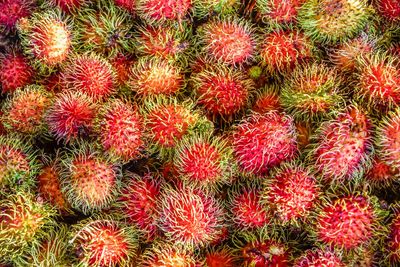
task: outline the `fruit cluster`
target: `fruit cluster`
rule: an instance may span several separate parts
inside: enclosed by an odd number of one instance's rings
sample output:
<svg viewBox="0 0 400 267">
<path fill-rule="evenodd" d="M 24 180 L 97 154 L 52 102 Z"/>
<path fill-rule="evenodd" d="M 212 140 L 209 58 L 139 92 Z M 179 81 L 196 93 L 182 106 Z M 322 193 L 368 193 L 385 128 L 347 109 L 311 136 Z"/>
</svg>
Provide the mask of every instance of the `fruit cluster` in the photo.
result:
<svg viewBox="0 0 400 267">
<path fill-rule="evenodd" d="M 0 0 L 0 266 L 32 267 L 270 267 L 345 267 L 400 266 L 400 79 L 400 0 L 33 0 Z"/>
</svg>

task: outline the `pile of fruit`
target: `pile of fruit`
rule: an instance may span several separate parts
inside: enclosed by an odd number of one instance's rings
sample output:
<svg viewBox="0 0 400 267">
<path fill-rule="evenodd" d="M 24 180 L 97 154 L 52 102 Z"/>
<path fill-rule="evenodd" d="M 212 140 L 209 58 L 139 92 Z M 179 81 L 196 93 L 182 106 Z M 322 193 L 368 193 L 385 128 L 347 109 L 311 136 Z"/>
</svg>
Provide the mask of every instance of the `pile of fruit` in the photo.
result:
<svg viewBox="0 0 400 267">
<path fill-rule="evenodd" d="M 46 0 L 0 0 L 0 266 L 67 267 L 158 267 L 277 267 L 290 266 L 341 267 L 400 266 L 400 0 Z"/>
</svg>

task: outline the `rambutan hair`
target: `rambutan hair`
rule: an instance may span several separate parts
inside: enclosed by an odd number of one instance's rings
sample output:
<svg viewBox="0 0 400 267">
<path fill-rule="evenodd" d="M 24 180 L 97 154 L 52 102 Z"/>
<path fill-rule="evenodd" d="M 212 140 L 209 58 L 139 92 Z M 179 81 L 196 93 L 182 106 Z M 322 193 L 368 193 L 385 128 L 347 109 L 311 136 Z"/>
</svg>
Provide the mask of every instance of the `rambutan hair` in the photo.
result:
<svg viewBox="0 0 400 267">
<path fill-rule="evenodd" d="M 0 53 L 0 82 L 1 88 L 3 93 L 10 93 L 14 92 L 17 88 L 22 88 L 32 83 L 34 76 L 34 70 L 30 65 L 28 60 L 22 53 L 12 50 L 5 53 Z"/>
<path fill-rule="evenodd" d="M 268 24 L 271 28 L 281 28 L 286 27 L 293 24 L 297 22 L 298 10 L 305 1 L 306 0 L 256 0 L 256 8 L 260 15 L 263 22 Z"/>
<path fill-rule="evenodd" d="M 202 19 L 203 18 L 210 17 L 216 14 L 220 16 L 224 16 L 231 15 L 235 14 L 239 9 L 241 4 L 240 0 L 193 0 L 194 11 L 193 12 L 195 17 Z"/>
<path fill-rule="evenodd" d="M 193 252 L 184 247 L 171 243 L 167 242 L 158 241 L 153 243 L 151 246 L 147 248 L 141 256 L 139 263 L 139 266 L 144 267 L 172 267 L 176 266 L 189 267 L 193 267 L 197 266 L 196 258 Z"/>
<path fill-rule="evenodd" d="M 319 267 L 344 267 L 346 266 L 344 262 L 342 261 L 341 257 L 334 252 L 328 249 L 318 249 L 314 248 L 314 249 L 307 250 L 303 255 L 297 258 L 294 262 L 294 267 L 308 267 L 312 266 Z"/>
<path fill-rule="evenodd" d="M 28 18 L 32 13 L 36 7 L 34 0 L 2 0 L 0 3 L 0 30 L 6 32 L 15 31 L 17 23 L 22 19 Z"/>
<path fill-rule="evenodd" d="M 158 25 L 175 22 L 181 23 L 190 13 L 192 9 L 192 0 L 138 0 L 136 3 L 138 15 L 144 20 L 148 22 L 149 24 Z"/>
</svg>

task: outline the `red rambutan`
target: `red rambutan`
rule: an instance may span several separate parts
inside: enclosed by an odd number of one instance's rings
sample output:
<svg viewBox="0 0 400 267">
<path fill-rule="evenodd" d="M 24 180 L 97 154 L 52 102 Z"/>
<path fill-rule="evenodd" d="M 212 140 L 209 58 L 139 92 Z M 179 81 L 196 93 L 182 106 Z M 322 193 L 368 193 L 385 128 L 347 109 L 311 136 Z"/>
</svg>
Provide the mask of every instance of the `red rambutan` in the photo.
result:
<svg viewBox="0 0 400 267">
<path fill-rule="evenodd" d="M 81 9 L 87 2 L 87 0 L 49 0 L 53 5 L 59 7 L 63 12 L 68 13 L 75 13 Z"/>
<path fill-rule="evenodd" d="M 50 132 L 59 140 L 63 139 L 68 142 L 84 137 L 92 132 L 94 121 L 97 111 L 97 107 L 89 96 L 78 92 L 63 92 L 57 96 L 49 110 L 46 117 Z"/>
<path fill-rule="evenodd" d="M 335 253 L 328 250 L 314 249 L 312 250 L 308 250 L 300 257 L 296 259 L 294 263 L 294 267 L 344 267 L 346 266 L 342 261 Z"/>
<path fill-rule="evenodd" d="M 26 86 L 32 82 L 34 74 L 33 69 L 29 64 L 27 59 L 21 54 L 13 51 L 8 53 L 0 55 L 0 83 L 3 93 L 10 93 L 14 92 L 17 88 L 21 88 Z"/>
<path fill-rule="evenodd" d="M 150 248 L 146 249 L 142 256 L 139 266 L 144 267 L 193 267 L 197 266 L 195 258 L 193 253 L 184 248 L 174 245 L 167 243 L 154 243 Z"/>
<path fill-rule="evenodd" d="M 384 162 L 377 156 L 375 156 L 372 161 L 371 166 L 369 166 L 366 172 L 365 177 L 365 181 L 366 181 L 370 184 L 375 187 L 387 187 L 400 178 L 400 169 L 396 168 L 391 165 Z"/>
<path fill-rule="evenodd" d="M 5 31 L 13 30 L 20 19 L 29 17 L 33 10 L 35 5 L 35 1 L 29 0 L 0 0 L 0 29 L 7 30 Z"/>
<path fill-rule="evenodd" d="M 281 27 L 296 22 L 299 8 L 305 1 L 303 0 L 257 0 L 256 2 L 259 12 L 264 23 L 267 23 L 275 27 Z"/>
<path fill-rule="evenodd" d="M 126 10 L 132 15 L 134 15 L 136 12 L 136 1 L 134 0 L 113 0 L 114 4 L 117 6 Z"/>
<path fill-rule="evenodd" d="M 264 175 L 272 168 L 287 160 L 291 160 L 295 155 L 297 151 L 296 136 L 296 129 L 292 118 L 284 114 L 276 112 L 270 112 L 263 115 L 257 114 L 253 114 L 239 124 L 234 131 L 232 137 L 232 144 L 235 156 L 240 168 L 244 173 L 258 175 Z"/>
<path fill-rule="evenodd" d="M 159 24 L 167 22 L 176 21 L 180 22 L 188 15 L 192 8 L 192 0 L 138 0 L 136 4 L 137 4 L 137 11 L 140 17 L 152 24 Z"/>
<path fill-rule="evenodd" d="M 395 214 L 391 221 L 389 229 L 390 231 L 388 236 L 386 240 L 387 243 L 386 248 L 388 260 L 393 266 L 399 263 L 400 263 L 400 213 L 397 211 L 395 211 Z"/>
<path fill-rule="evenodd" d="M 130 72 L 130 68 L 133 63 L 134 65 L 134 60 L 129 56 L 120 53 L 110 59 L 110 63 L 115 71 L 116 79 L 118 86 L 123 86 L 128 85 L 129 78 L 131 74 Z"/>
<path fill-rule="evenodd" d="M 271 111 L 280 111 L 281 113 L 282 109 L 281 102 L 279 96 L 279 89 L 278 85 L 272 84 L 273 85 L 268 85 L 259 91 L 258 90 L 256 100 L 254 103 L 252 107 L 252 111 L 262 114 Z"/>
<path fill-rule="evenodd" d="M 378 1 L 374 1 L 376 5 L 377 9 L 382 16 L 386 19 L 393 22 L 396 22 L 400 20 L 400 2 L 397 0 L 376 0 Z"/>
<path fill-rule="evenodd" d="M 233 267 L 237 266 L 235 262 L 236 258 L 231 248 L 230 248 L 226 246 L 222 246 L 222 247 L 207 249 L 204 256 L 203 262 L 203 266 L 210 267 Z"/>
<path fill-rule="evenodd" d="M 224 16 L 234 14 L 240 9 L 241 5 L 242 4 L 240 0 L 192 0 L 194 8 L 194 16 L 201 19 L 202 18 L 211 17 L 216 15 L 217 14 L 221 16 Z"/>
</svg>

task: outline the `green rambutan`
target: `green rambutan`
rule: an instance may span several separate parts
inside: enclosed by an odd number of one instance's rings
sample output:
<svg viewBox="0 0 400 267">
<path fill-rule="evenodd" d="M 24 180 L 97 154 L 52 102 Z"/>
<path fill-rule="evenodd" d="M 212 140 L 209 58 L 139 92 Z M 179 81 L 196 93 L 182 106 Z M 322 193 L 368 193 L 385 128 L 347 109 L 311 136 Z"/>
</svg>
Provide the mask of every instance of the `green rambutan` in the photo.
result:
<svg viewBox="0 0 400 267">
<path fill-rule="evenodd" d="M 180 23 L 188 16 L 192 9 L 192 0 L 137 0 L 136 7 L 137 5 L 137 12 L 142 19 L 146 21 L 150 24 L 159 25 L 165 23 L 172 22 L 176 22 Z"/>
<path fill-rule="evenodd" d="M 10 51 L 4 54 L 0 54 L 0 82 L 1 88 L 3 93 L 13 93 L 16 89 L 24 87 L 31 83 L 33 81 L 34 73 L 33 69 L 30 65 L 26 57 L 20 53 L 15 51 Z"/>
<path fill-rule="evenodd" d="M 60 10 L 56 9 L 55 11 L 50 11 L 39 13 L 35 13 L 27 19 L 19 20 L 18 27 L 25 53 L 31 57 L 33 65 L 35 68 L 42 72 L 46 72 L 51 71 L 61 64 L 65 62 L 72 49 L 71 25 L 66 17 L 65 19 Z"/>
<path fill-rule="evenodd" d="M 163 242 L 156 242 L 158 243 L 153 243 L 153 245 L 145 250 L 142 256 L 142 258 L 139 264 L 140 267 L 193 267 L 197 266 L 195 258 L 193 253 L 182 247 L 177 247 L 176 244 L 172 244 Z"/>
<path fill-rule="evenodd" d="M 297 20 L 298 10 L 305 0 L 256 0 L 256 5 L 260 15 L 263 22 L 266 23 L 275 28 L 279 28 L 296 23 Z"/>
<path fill-rule="evenodd" d="M 136 230 L 132 227 L 121 222 L 110 219 L 103 219 L 89 218 L 74 226 L 75 230 L 71 241 L 77 259 L 76 266 L 116 267 L 126 267 L 135 266 L 134 264 L 137 258 L 138 248 L 139 244 L 137 238 Z"/>
<path fill-rule="evenodd" d="M 167 240 L 183 246 L 188 249 L 193 248 L 202 247 L 209 244 L 214 241 L 222 231 L 224 224 L 224 212 L 220 203 L 211 195 L 201 190 L 186 186 L 179 186 L 175 189 L 168 185 L 163 187 L 159 210 L 159 226 L 165 235 Z"/>
<path fill-rule="evenodd" d="M 308 250 L 300 257 L 296 259 L 294 263 L 294 267 L 346 267 L 345 263 L 341 260 L 341 258 L 332 251 L 328 250 L 316 249 L 311 249 L 313 250 Z"/>
<path fill-rule="evenodd" d="M 363 0 L 307 0 L 300 8 L 298 17 L 299 23 L 305 32 L 307 36 L 309 36 L 315 41 L 325 44 L 341 42 L 354 37 L 358 34 L 367 23 L 372 12 L 372 8 L 368 6 L 367 1 Z"/>
<path fill-rule="evenodd" d="M 285 224 L 290 223 L 296 224 L 302 221 L 307 221 L 316 204 L 319 200 L 320 194 L 320 189 L 316 179 L 309 169 L 295 162 L 284 164 L 271 175 L 271 179 L 265 180 L 264 190 L 261 195 L 264 204 L 270 212 L 275 215 L 279 223 Z"/>
<path fill-rule="evenodd" d="M 0 3 L 0 30 L 7 32 L 15 30 L 16 25 L 20 19 L 29 17 L 32 13 L 35 7 L 35 1 L 31 0 L 2 0 Z"/>
<path fill-rule="evenodd" d="M 77 42 L 80 46 L 79 49 L 90 51 L 109 57 L 115 56 L 119 53 L 132 52 L 134 48 L 133 36 L 131 32 L 133 25 L 132 18 L 128 12 L 115 6 L 109 1 L 100 1 L 95 4 L 98 5 L 98 9 L 89 8 L 83 9 L 77 16 L 77 28 L 78 30 L 76 34 Z"/>
<path fill-rule="evenodd" d="M 294 67 L 306 61 L 312 57 L 312 46 L 309 40 L 300 32 L 296 30 L 285 31 L 279 30 L 278 31 L 270 32 L 263 37 L 259 53 L 261 62 L 265 67 L 267 72 L 274 74 L 275 73 L 281 73 L 283 74 L 289 72 L 294 69 Z"/>
<path fill-rule="evenodd" d="M 130 78 L 129 85 L 132 91 L 136 92 L 141 97 L 145 97 L 161 95 L 172 95 L 178 93 L 184 86 L 184 77 L 181 69 L 177 66 L 167 60 L 154 57 L 143 57 L 133 65 Z"/>
<path fill-rule="evenodd" d="M 213 118 L 221 118 L 224 120 L 228 120 L 232 119 L 249 104 L 250 93 L 254 90 L 255 86 L 253 81 L 240 71 L 219 64 L 204 69 L 200 72 L 193 75 L 191 79 L 194 89 L 194 93 L 197 99 L 197 104 L 203 107 L 206 112 Z"/>
<path fill-rule="evenodd" d="M 232 65 L 242 65 L 251 61 L 256 51 L 256 41 L 254 29 L 248 22 L 234 18 L 228 18 L 220 20 L 213 20 L 201 26 L 198 31 L 199 45 L 203 48 L 205 56 L 206 54 L 212 60 L 223 64 Z"/>
<path fill-rule="evenodd" d="M 292 118 L 282 113 L 272 111 L 265 114 L 253 114 L 248 117 L 237 125 L 232 134 L 232 144 L 234 151 L 234 155 L 238 163 L 240 169 L 246 174 L 261 175 L 265 175 L 272 168 L 287 160 L 291 160 L 297 154 L 296 133 L 296 129 Z"/>
<path fill-rule="evenodd" d="M 337 71 L 323 64 L 317 64 L 312 64 L 296 68 L 292 73 L 290 78 L 285 81 L 282 87 L 280 98 L 282 105 L 288 113 L 292 115 L 296 119 L 303 121 L 307 120 L 320 119 L 321 117 L 325 117 L 337 110 L 344 104 L 344 100 L 340 93 L 340 88 L 342 80 Z"/>
<path fill-rule="evenodd" d="M 214 16 L 216 14 L 223 16 L 228 15 L 234 14 L 237 12 L 241 5 L 241 1 L 239 0 L 193 0 L 194 12 L 194 16 L 201 19 L 201 18 L 205 18 Z"/>
<path fill-rule="evenodd" d="M 74 92 L 66 91 L 68 92 L 63 92 L 57 95 L 52 105 L 48 111 L 46 118 L 49 127 L 49 131 L 55 136 L 57 140 L 63 140 L 67 143 L 71 141 L 75 141 L 92 133 L 95 117 L 97 113 L 97 106 L 91 98 L 85 94 L 78 92 Z"/>
<path fill-rule="evenodd" d="M 141 157 L 144 144 L 144 131 L 143 118 L 139 113 L 136 106 L 128 102 L 118 99 L 112 99 L 102 107 L 96 123 L 97 132 L 99 133 L 99 140 L 103 148 L 110 157 L 126 162 Z"/>
<path fill-rule="evenodd" d="M 21 256 L 33 246 L 38 244 L 55 222 L 53 221 L 56 211 L 49 206 L 44 204 L 32 194 L 27 192 L 17 191 L 0 200 L 0 248 L 1 262 L 12 261 L 18 261 Z"/>
<path fill-rule="evenodd" d="M 45 115 L 52 103 L 53 95 L 40 85 L 31 85 L 22 89 L 18 89 L 4 102 L 2 120 L 3 124 L 8 131 L 33 136 L 43 133 L 46 128 Z"/>
<path fill-rule="evenodd" d="M 314 144 L 309 156 L 313 159 L 315 168 L 321 175 L 324 180 L 330 182 L 339 182 L 352 180 L 361 178 L 373 149 L 372 144 L 371 127 L 371 123 L 365 112 L 355 106 L 349 106 L 345 112 L 338 113 L 334 119 L 321 124 L 314 139 Z"/>
<path fill-rule="evenodd" d="M 72 207 L 81 211 L 85 214 L 90 214 L 91 212 L 98 211 L 109 206 L 115 199 L 119 190 L 121 172 L 118 165 L 113 163 L 108 159 L 103 157 L 100 151 L 97 151 L 88 144 L 82 144 L 78 147 L 76 147 L 62 157 L 62 170 L 61 174 L 62 180 L 62 190 Z"/>
<path fill-rule="evenodd" d="M 105 59 L 92 53 L 88 53 L 81 55 L 77 55 L 70 60 L 70 62 L 66 65 L 61 73 L 61 83 L 64 90 L 70 90 L 84 93 L 96 100 L 104 100 L 116 92 L 116 77 L 112 65 Z"/>
<path fill-rule="evenodd" d="M 157 151 L 162 158 L 171 158 L 177 146 L 185 136 L 191 136 L 197 132 L 210 132 L 214 129 L 212 123 L 199 111 L 194 109 L 194 103 L 189 100 L 180 103 L 176 98 L 157 97 L 153 99 L 147 99 L 144 103 L 142 112 L 145 118 L 145 125 L 147 142 L 149 145 L 149 152 L 153 153 Z"/>
</svg>

